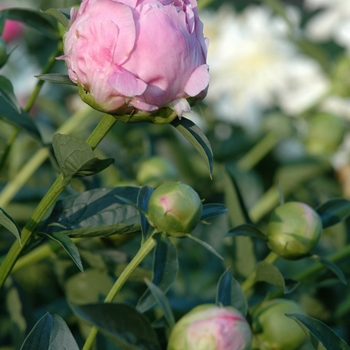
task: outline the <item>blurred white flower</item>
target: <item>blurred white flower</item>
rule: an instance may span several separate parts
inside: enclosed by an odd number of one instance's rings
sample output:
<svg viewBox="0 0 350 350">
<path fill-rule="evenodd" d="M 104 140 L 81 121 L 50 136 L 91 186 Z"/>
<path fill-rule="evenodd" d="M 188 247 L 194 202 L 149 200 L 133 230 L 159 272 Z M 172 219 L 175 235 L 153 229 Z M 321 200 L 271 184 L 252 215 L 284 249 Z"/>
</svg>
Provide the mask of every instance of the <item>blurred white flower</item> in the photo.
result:
<svg viewBox="0 0 350 350">
<path fill-rule="evenodd" d="M 211 79 L 209 90 L 206 101 L 213 105 L 217 117 L 243 126 L 249 131 L 259 130 L 259 121 L 264 110 L 270 108 L 281 107 L 284 112 L 290 114 L 298 113 L 314 103 L 327 89 L 328 83 L 317 63 L 299 52 L 297 48 L 288 37 L 289 28 L 285 21 L 280 17 L 273 15 L 272 10 L 264 6 L 248 6 L 241 14 L 237 14 L 229 7 L 223 7 L 217 12 L 205 12 L 201 14 L 201 18 L 204 23 L 204 31 L 210 42 L 208 57 Z M 297 27 L 299 13 L 294 9 L 288 9 L 289 20 Z"/>
<path fill-rule="evenodd" d="M 322 10 L 311 18 L 308 22 L 306 28 L 306 33 L 312 40 L 321 41 L 325 41 L 333 39 L 340 45 L 346 48 L 350 52 L 350 0 L 305 0 L 305 7 L 309 9 L 314 10 L 321 8 Z"/>
</svg>

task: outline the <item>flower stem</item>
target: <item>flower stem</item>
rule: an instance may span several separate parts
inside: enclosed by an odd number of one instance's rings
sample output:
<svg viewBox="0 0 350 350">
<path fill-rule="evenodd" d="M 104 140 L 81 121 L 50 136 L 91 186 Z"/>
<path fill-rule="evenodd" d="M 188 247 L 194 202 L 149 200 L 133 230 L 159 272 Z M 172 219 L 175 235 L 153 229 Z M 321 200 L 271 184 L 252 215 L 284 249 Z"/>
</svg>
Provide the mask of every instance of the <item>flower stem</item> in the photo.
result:
<svg viewBox="0 0 350 350">
<path fill-rule="evenodd" d="M 254 270 L 242 284 L 241 287 L 246 296 L 250 290 L 254 285 L 256 282 L 256 271 Z M 276 260 L 278 257 L 278 255 L 276 253 L 272 252 L 270 252 L 263 261 L 273 264 Z"/>
<path fill-rule="evenodd" d="M 156 242 L 152 234 L 141 246 L 137 253 L 121 274 L 113 286 L 105 299 L 104 303 L 112 302 L 119 291 L 125 283 L 132 273 L 144 259 L 152 250 L 155 246 Z M 96 336 L 98 332 L 97 328 L 93 326 L 87 338 L 82 350 L 90 350 L 94 342 Z"/>
<path fill-rule="evenodd" d="M 53 205 L 59 195 L 69 183 L 71 179 L 65 179 L 61 173 L 59 176 L 46 194 L 38 205 L 33 214 L 26 224 L 22 232 L 21 245 L 16 239 L 6 257 L 0 267 L 0 287 L 2 286 L 7 277 L 10 273 L 15 263 L 22 251 L 25 245 L 31 237 L 39 223 L 48 209 Z M 94 149 L 117 121 L 117 119 L 110 115 L 106 114 L 104 116 L 88 138 L 87 143 Z"/>
</svg>

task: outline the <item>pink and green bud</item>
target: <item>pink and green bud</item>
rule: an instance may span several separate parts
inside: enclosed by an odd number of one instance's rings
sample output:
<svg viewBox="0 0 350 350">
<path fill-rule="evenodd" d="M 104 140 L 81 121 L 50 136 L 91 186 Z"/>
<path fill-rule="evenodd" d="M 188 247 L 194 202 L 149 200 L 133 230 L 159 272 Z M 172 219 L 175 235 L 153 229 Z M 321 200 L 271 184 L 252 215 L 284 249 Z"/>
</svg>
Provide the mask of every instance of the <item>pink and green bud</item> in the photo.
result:
<svg viewBox="0 0 350 350">
<path fill-rule="evenodd" d="M 281 257 L 286 259 L 295 260 L 307 256 L 318 242 L 321 236 L 322 230 L 322 222 L 320 216 L 310 207 L 304 203 L 296 202 L 289 202 L 277 207 L 272 214 L 268 226 L 268 234 L 267 236 L 269 248 Z"/>
<path fill-rule="evenodd" d="M 307 315 L 300 305 L 293 301 L 281 299 L 276 299 L 265 303 L 254 312 L 252 316 L 253 320 L 252 327 L 257 348 L 261 350 L 296 350 L 303 344 L 306 339 L 306 335 L 299 325 L 292 319 L 285 315 L 293 313 Z"/>
<path fill-rule="evenodd" d="M 79 10 L 72 9 L 68 30 L 64 38 L 64 55 L 58 58 L 65 60 L 68 67 L 68 73 L 71 80 L 78 85 L 80 95 L 84 101 L 94 108 L 117 116 L 131 114 L 130 118 L 121 120 L 129 122 L 149 121 L 157 123 L 171 122 L 176 116 L 181 117 L 183 113 L 191 110 L 190 105 L 205 96 L 209 82 L 208 66 L 206 62 L 208 42 L 203 35 L 203 25 L 199 19 L 196 0 L 140 0 L 136 1 L 124 0 L 82 0 Z M 164 106 L 167 111 L 159 118 L 153 118 Z"/>
<path fill-rule="evenodd" d="M 158 156 L 155 156 L 143 161 L 139 167 L 136 177 L 136 180 L 139 185 L 148 185 L 152 187 L 157 187 L 166 181 L 172 180 L 176 180 L 178 176 L 177 170 L 173 164 L 166 158 Z"/>
<path fill-rule="evenodd" d="M 147 216 L 151 225 L 159 230 L 176 237 L 180 237 L 194 230 L 200 220 L 202 213 L 202 202 L 198 194 L 189 186 L 185 184 L 177 182 L 168 182 L 157 187 L 150 197 Z"/>
<path fill-rule="evenodd" d="M 250 327 L 245 318 L 241 315 L 239 311 L 231 307 L 222 308 L 215 305 L 208 304 L 196 307 L 178 321 L 172 330 L 169 340 L 167 350 L 251 350 L 252 335 Z"/>
</svg>

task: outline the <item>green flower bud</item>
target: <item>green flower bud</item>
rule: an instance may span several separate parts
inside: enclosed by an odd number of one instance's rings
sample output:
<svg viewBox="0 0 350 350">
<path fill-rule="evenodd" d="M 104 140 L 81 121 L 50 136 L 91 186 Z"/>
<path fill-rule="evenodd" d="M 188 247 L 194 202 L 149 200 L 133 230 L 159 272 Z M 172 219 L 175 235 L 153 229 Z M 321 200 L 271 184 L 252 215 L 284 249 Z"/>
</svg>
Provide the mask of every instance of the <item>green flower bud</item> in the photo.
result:
<svg viewBox="0 0 350 350">
<path fill-rule="evenodd" d="M 310 154 L 315 154 L 320 155 L 329 154 L 335 152 L 342 141 L 344 136 L 345 131 L 344 124 L 344 120 L 334 115 L 327 113 L 320 113 L 313 116 L 309 121 L 309 133 L 306 142 L 306 148 Z"/>
<path fill-rule="evenodd" d="M 185 184 L 177 182 L 167 182 L 155 189 L 150 198 L 148 209 L 148 219 L 151 225 L 162 231 L 176 237 L 180 237 L 192 231 L 196 226 L 201 218 L 202 210 L 202 203 L 200 198 L 196 192 L 189 186 Z"/>
<path fill-rule="evenodd" d="M 258 344 L 260 350 L 294 350 L 299 348 L 306 339 L 306 335 L 299 325 L 293 320 L 284 315 L 294 313 L 307 315 L 300 305 L 293 301 L 281 299 L 277 299 L 265 303 L 253 313 L 252 318 L 253 319 L 252 326 L 253 332 Z"/>
<path fill-rule="evenodd" d="M 7 49 L 5 41 L 0 36 L 0 68 L 4 66 L 6 63 L 9 56 L 7 53 Z"/>
<path fill-rule="evenodd" d="M 289 202 L 277 207 L 272 214 L 268 226 L 268 234 L 267 236 L 269 248 L 281 257 L 286 259 L 295 260 L 306 256 L 318 242 L 321 236 L 322 230 L 322 221 L 318 214 L 310 207 L 304 203 L 296 202 Z"/>
<path fill-rule="evenodd" d="M 140 166 L 137 173 L 136 178 L 137 183 L 142 186 L 147 184 L 152 187 L 157 187 L 166 181 L 171 180 L 176 180 L 178 175 L 177 170 L 173 164 L 167 159 L 163 157 L 158 156 L 154 156 L 144 161 Z"/>
<path fill-rule="evenodd" d="M 239 311 L 231 307 L 222 308 L 215 305 L 208 304 L 196 307 L 178 321 L 172 330 L 169 339 L 167 350 L 250 350 L 251 346 L 252 336 L 250 328 L 245 318 L 241 315 Z"/>
</svg>

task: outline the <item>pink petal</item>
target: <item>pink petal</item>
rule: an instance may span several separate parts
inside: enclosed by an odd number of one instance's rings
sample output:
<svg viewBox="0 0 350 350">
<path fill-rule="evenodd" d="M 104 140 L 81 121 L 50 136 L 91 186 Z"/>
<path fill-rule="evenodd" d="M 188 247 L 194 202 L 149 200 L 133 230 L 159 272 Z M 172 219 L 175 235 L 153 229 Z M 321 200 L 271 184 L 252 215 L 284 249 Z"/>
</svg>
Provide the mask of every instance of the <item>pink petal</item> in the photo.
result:
<svg viewBox="0 0 350 350">
<path fill-rule="evenodd" d="M 138 96 L 143 94 L 147 87 L 147 84 L 143 80 L 136 78 L 133 74 L 126 70 L 120 67 L 115 67 L 117 71 L 110 76 L 108 80 L 109 85 L 118 91 L 121 95 L 129 97 Z"/>
<path fill-rule="evenodd" d="M 202 91 L 206 89 L 209 83 L 210 76 L 209 75 L 208 69 L 208 65 L 204 64 L 195 69 L 195 70 L 191 75 L 185 86 L 184 90 L 188 95 L 193 97 L 197 95 Z"/>
<path fill-rule="evenodd" d="M 149 112 L 157 110 L 158 108 L 157 106 L 146 103 L 137 99 L 135 99 L 131 101 L 131 104 L 136 108 L 143 111 L 147 111 Z"/>
<path fill-rule="evenodd" d="M 177 113 L 177 117 L 178 116 L 180 120 L 184 112 L 191 112 L 191 108 L 188 102 L 185 98 L 181 98 L 173 101 L 168 105 Z"/>
</svg>

